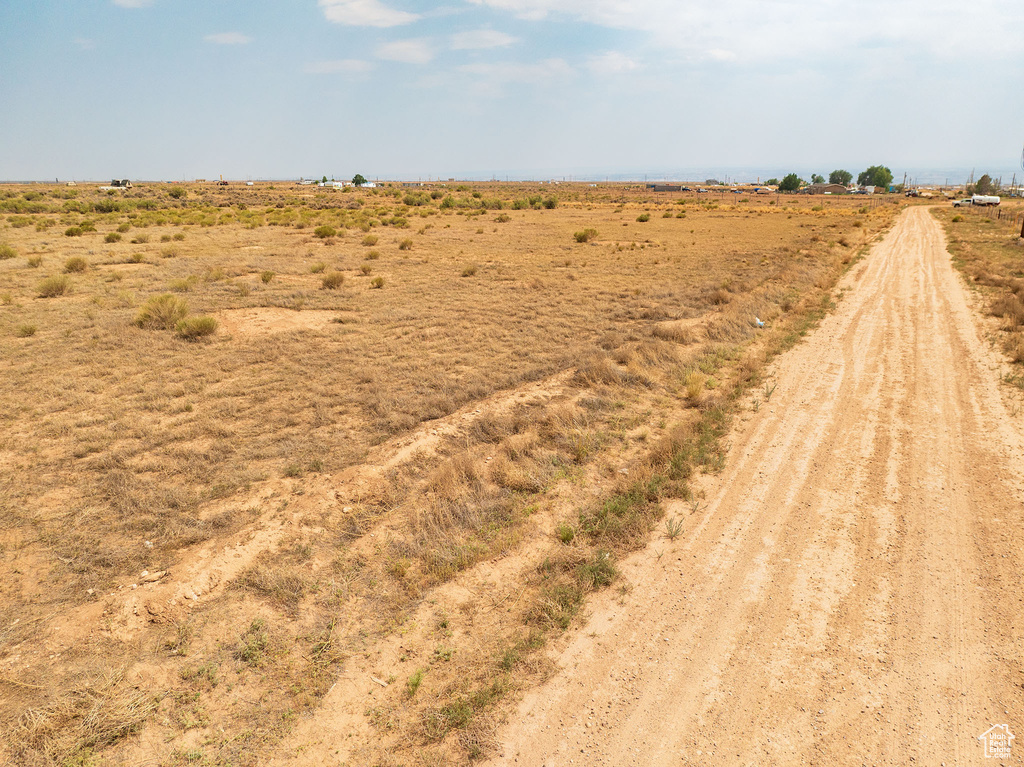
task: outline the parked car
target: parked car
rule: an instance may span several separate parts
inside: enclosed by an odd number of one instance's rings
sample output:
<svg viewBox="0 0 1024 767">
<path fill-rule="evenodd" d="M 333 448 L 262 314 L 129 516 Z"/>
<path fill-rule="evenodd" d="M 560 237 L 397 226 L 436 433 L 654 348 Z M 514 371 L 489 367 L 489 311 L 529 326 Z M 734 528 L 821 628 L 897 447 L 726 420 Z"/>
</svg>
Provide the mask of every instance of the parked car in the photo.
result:
<svg viewBox="0 0 1024 767">
<path fill-rule="evenodd" d="M 952 202 L 953 207 L 967 206 L 972 204 L 972 198 L 963 198 L 965 199 L 956 200 Z"/>
</svg>

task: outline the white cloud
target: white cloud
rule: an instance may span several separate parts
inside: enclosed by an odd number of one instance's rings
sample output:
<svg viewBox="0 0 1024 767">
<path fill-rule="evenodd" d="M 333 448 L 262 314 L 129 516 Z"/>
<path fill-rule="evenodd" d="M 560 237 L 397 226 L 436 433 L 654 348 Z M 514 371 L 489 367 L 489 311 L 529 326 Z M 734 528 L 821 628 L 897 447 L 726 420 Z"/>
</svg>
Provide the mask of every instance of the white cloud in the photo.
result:
<svg viewBox="0 0 1024 767">
<path fill-rule="evenodd" d="M 239 32 L 226 32 L 222 33 L 210 34 L 204 37 L 204 40 L 211 43 L 222 45 L 241 45 L 251 42 L 251 38 Z"/>
<path fill-rule="evenodd" d="M 113 0 L 114 5 L 125 8 L 139 8 L 148 6 L 152 4 L 152 0 Z"/>
<path fill-rule="evenodd" d="M 1020 47 L 1016 32 L 1024 22 L 1024 3 L 1008 3 L 986 0 L 969 3 L 958 0 L 861 0 L 855 3 L 842 0 L 717 0 L 713 3 L 683 2 L 679 0 L 466 0 L 472 4 L 508 12 L 519 18 L 536 20 L 557 17 L 614 29 L 647 33 L 652 44 L 700 59 L 715 58 L 713 52 L 730 51 L 738 61 L 827 58 L 881 48 L 895 50 L 904 57 L 920 53 L 943 59 L 956 59 L 965 50 L 984 50 L 988 54 L 1019 56 Z"/>
<path fill-rule="evenodd" d="M 325 16 L 330 22 L 354 26 L 364 26 L 386 28 L 408 24 L 419 19 L 420 15 L 390 8 L 376 0 L 318 0 L 318 4 L 323 10 Z"/>
<path fill-rule="evenodd" d="M 737 60 L 737 54 L 731 50 L 721 49 L 712 49 L 706 52 L 706 54 L 709 59 L 720 62 L 731 62 Z"/>
<path fill-rule="evenodd" d="M 427 42 L 421 39 L 411 39 L 380 44 L 375 50 L 375 54 L 379 59 L 414 64 L 427 64 L 435 57 L 433 51 Z"/>
<path fill-rule="evenodd" d="M 327 60 L 316 62 L 311 62 L 304 67 L 304 71 L 309 74 L 363 73 L 372 70 L 374 66 L 371 62 L 353 59 L 343 59 L 339 60 Z"/>
<path fill-rule="evenodd" d="M 587 61 L 587 67 L 596 74 L 603 75 L 610 75 L 623 74 L 637 70 L 641 68 L 637 62 L 629 57 L 617 51 L 608 51 L 608 52 L 590 57 Z"/>
<path fill-rule="evenodd" d="M 451 46 L 453 50 L 491 49 L 508 46 L 518 42 L 518 38 L 501 32 L 487 29 L 474 30 L 455 33 L 451 35 Z"/>
</svg>

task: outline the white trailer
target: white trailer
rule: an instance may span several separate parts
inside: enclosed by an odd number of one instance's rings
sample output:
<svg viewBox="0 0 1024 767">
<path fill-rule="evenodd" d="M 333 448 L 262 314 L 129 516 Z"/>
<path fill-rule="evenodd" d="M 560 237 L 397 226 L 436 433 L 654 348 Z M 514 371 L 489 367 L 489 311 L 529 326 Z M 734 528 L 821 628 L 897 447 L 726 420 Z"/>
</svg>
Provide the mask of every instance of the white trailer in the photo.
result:
<svg viewBox="0 0 1024 767">
<path fill-rule="evenodd" d="M 999 196 L 989 195 L 980 195 L 976 194 L 971 197 L 971 204 L 975 206 L 997 206 L 1000 204 L 1001 200 Z"/>
</svg>

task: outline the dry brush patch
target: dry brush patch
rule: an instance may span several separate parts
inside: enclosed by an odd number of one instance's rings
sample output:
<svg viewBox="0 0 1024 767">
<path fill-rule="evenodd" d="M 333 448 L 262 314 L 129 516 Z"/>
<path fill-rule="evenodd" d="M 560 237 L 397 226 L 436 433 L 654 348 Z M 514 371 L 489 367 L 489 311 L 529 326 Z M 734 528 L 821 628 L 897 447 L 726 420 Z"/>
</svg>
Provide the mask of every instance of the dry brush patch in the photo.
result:
<svg viewBox="0 0 1024 767">
<path fill-rule="evenodd" d="M 0 197 L 5 242 L 56 265 L 78 256 L 88 262 L 69 293 L 48 301 L 36 299 L 37 274 L 18 257 L 0 260 L 0 274 L 12 299 L 0 308 L 0 332 L 15 340 L 17 328 L 33 324 L 43 332 L 16 340 L 0 401 L 4 422 L 0 445 L 5 601 L 28 628 L 0 636 L 0 662 L 24 653 L 55 611 L 113 609 L 142 571 L 164 571 L 279 519 L 295 532 L 251 560 L 212 601 L 143 613 L 143 636 L 165 635 L 156 654 L 90 617 L 96 637 L 44 678 L 40 655 L 18 679 L 27 685 L 10 715 L 71 694 L 76 669 L 101 650 L 114 661 L 170 668 L 172 681 L 147 681 L 171 725 L 153 724 L 174 748 L 186 748 L 188 731 L 207 733 L 206 757 L 225 760 L 271 748 L 325 695 L 345 658 L 365 658 L 371 647 L 406 627 L 427 596 L 493 562 L 530 562 L 510 571 L 522 584 L 513 609 L 490 623 L 471 605 L 451 619 L 461 651 L 430 666 L 409 697 L 406 684 L 387 683 L 388 708 L 373 718 L 383 730 L 378 742 L 402 751 L 400 733 L 462 759 L 485 748 L 491 719 L 509 693 L 544 671 L 535 648 L 572 621 L 585 595 L 614 577 L 614 560 L 642 543 L 656 522 L 663 493 L 685 493 L 686 472 L 713 467 L 717 456 L 700 435 L 721 429 L 734 379 L 755 380 L 758 364 L 737 350 L 757 339 L 751 314 L 771 323 L 776 344 L 791 343 L 825 305 L 818 300 L 855 249 L 889 220 L 886 210 L 865 214 L 838 203 L 818 212 L 799 199 L 778 208 L 687 206 L 687 216 L 636 221 L 639 210 L 660 210 L 645 190 L 564 188 L 557 202 L 527 186 L 480 185 L 434 197 L 267 188 L 214 190 L 196 185 L 178 199 L 144 188 L 123 199 L 82 190 L 76 197 Z M 179 292 L 188 292 L 188 308 L 227 327 L 197 344 L 134 323 L 177 329 Z M 473 412 L 474 404 L 571 370 L 539 400 Z M 371 456 L 414 451 L 340 499 L 331 494 Z M 337 322 L 258 324 L 237 313 L 267 311 L 337 317 Z M 368 243 L 380 246 L 373 268 L 384 291 L 359 278 Z M 508 212 L 497 238 L 479 219 L 500 206 Z M 574 231 L 621 233 L 621 240 L 574 242 Z M 681 418 L 689 428 L 685 450 L 669 424 Z M 104 242 L 106 233 L 124 229 L 138 242 Z M 255 703 L 229 708 L 227 686 Z M 85 220 L 96 228 L 71 238 L 60 233 Z M 323 291 L 323 273 L 351 277 Z M 175 241 L 173 259 L 159 255 L 163 239 Z M 692 322 L 693 334 L 665 330 Z M 487 624 L 494 647 L 476 635 Z M 415 248 L 401 249 L 416 225 Z"/>
<path fill-rule="evenodd" d="M 1020 236 L 1020 217 L 1024 212 L 1024 207 L 1008 203 L 995 213 L 990 210 L 959 209 L 955 212 L 945 208 L 933 208 L 933 213 L 944 226 L 954 264 L 970 283 L 983 293 L 991 316 L 999 319 L 1000 343 L 1009 360 L 1016 366 L 1024 362 L 1024 277 L 1020 269 L 1022 247 Z M 1024 375 L 1016 367 L 1003 377 L 1008 383 L 1024 389 Z"/>
</svg>

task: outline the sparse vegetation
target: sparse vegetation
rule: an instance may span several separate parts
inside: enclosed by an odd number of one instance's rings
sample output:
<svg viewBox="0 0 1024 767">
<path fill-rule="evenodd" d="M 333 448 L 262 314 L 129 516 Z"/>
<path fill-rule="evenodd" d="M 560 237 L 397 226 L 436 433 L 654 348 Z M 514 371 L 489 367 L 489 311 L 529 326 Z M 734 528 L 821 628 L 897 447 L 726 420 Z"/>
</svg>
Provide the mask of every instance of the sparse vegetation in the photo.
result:
<svg viewBox="0 0 1024 767">
<path fill-rule="evenodd" d="M 344 274 L 338 271 L 332 271 L 324 275 L 321 285 L 323 289 L 335 290 L 341 287 L 344 283 L 345 279 Z"/>
<path fill-rule="evenodd" d="M 17 251 L 12 246 L 7 243 L 0 243 L 0 260 L 5 260 L 13 258 L 17 256 Z"/>
<path fill-rule="evenodd" d="M 37 289 L 38 297 L 49 298 L 65 295 L 71 291 L 71 280 L 65 275 L 54 275 L 43 280 L 39 285 Z"/>
<path fill-rule="evenodd" d="M 84 258 L 76 256 L 66 260 L 64 266 L 64 272 L 68 274 L 75 273 L 81 273 L 87 270 L 88 264 Z"/>
<path fill-rule="evenodd" d="M 184 299 L 169 293 L 150 297 L 137 314 L 135 318 L 135 324 L 139 327 L 145 329 L 171 330 L 188 315 L 188 306 Z"/>
<path fill-rule="evenodd" d="M 593 228 L 588 228 L 574 233 L 574 238 L 577 243 L 585 243 L 597 238 L 598 234 L 597 230 Z"/>
<path fill-rule="evenodd" d="M 175 329 L 178 336 L 183 339 L 193 341 L 214 334 L 219 324 L 215 318 L 208 316 L 194 316 L 181 319 L 175 325 Z"/>
<path fill-rule="evenodd" d="M 851 252 L 828 244 L 847 235 L 856 247 L 879 232 L 889 213 L 837 198 L 816 214 L 797 196 L 781 210 L 694 205 L 687 222 L 656 220 L 648 240 L 576 247 L 574 230 L 615 231 L 647 207 L 661 214 L 644 189 L 564 184 L 554 205 L 547 185 L 470 183 L 417 192 L 387 187 L 342 191 L 185 185 L 188 203 L 171 202 L 164 187 L 112 198 L 81 188 L 72 213 L 48 196 L 35 201 L 57 211 L 4 214 L 11 245 L 58 268 L 69 255 L 83 254 L 92 264 L 69 301 L 33 301 L 39 273 L 5 261 L 9 386 L 0 396 L 6 419 L 4 452 L 21 479 L 0 487 L 0 511 L 18 548 L 3 564 L 11 641 L 41 647 L 55 615 L 101 598 L 108 616 L 81 612 L 84 632 L 126 614 L 130 641 L 89 643 L 52 659 L 26 649 L 11 674 L 18 700 L 0 705 L 4 721 L 73 704 L 72 723 L 84 721 L 82 672 L 144 666 L 153 670 L 103 693 L 116 713 L 113 696 L 138 693 L 159 706 L 98 742 L 73 723 L 60 731 L 69 755 L 113 763 L 150 758 L 228 764 L 290 751 L 291 722 L 314 712 L 351 655 L 402 633 L 397 663 L 369 661 L 376 693 L 368 715 L 373 735 L 353 763 L 460 762 L 488 752 L 484 732 L 516 693 L 546 673 L 539 648 L 579 618 L 590 592 L 615 585 L 620 561 L 656 533 L 671 540 L 676 518 L 664 521 L 664 500 L 690 501 L 689 476 L 722 465 L 721 437 L 740 381 L 761 391 L 760 365 L 743 348 L 798 331 Z M 69 243 L 59 233 L 88 214 L 97 227 L 176 246 L 175 260 L 156 258 L 165 246 L 104 248 L 100 237 Z M 484 563 L 499 563 L 504 576 L 482 600 L 452 600 L 436 587 Z M 326 246 L 309 235 L 319 226 L 378 237 L 383 250 Z M 14 727 L 4 743 L 26 764 L 55 729 L 36 736 Z M 184 558 L 233 572 L 221 581 L 177 580 Z M 388 229 L 412 220 L 417 251 L 392 252 Z M 38 589 L 17 568 L 22 561 L 48 563 Z M 171 610 L 165 600 L 183 584 L 197 589 L 196 598 Z M 332 274 L 366 276 L 339 290 L 320 289 Z M 128 749 L 118 741 L 145 721 L 147 732 Z M 503 208 L 516 220 L 504 228 L 486 224 Z M 83 208 L 103 198 L 120 206 L 106 214 Z M 751 331 L 753 314 L 771 320 L 771 334 Z M 22 324 L 40 328 L 35 337 L 14 340 Z M 158 567 L 172 575 L 142 584 Z M 183 329 L 216 327 L 207 337 Z M 472 264 L 476 278 L 458 278 Z"/>
</svg>

